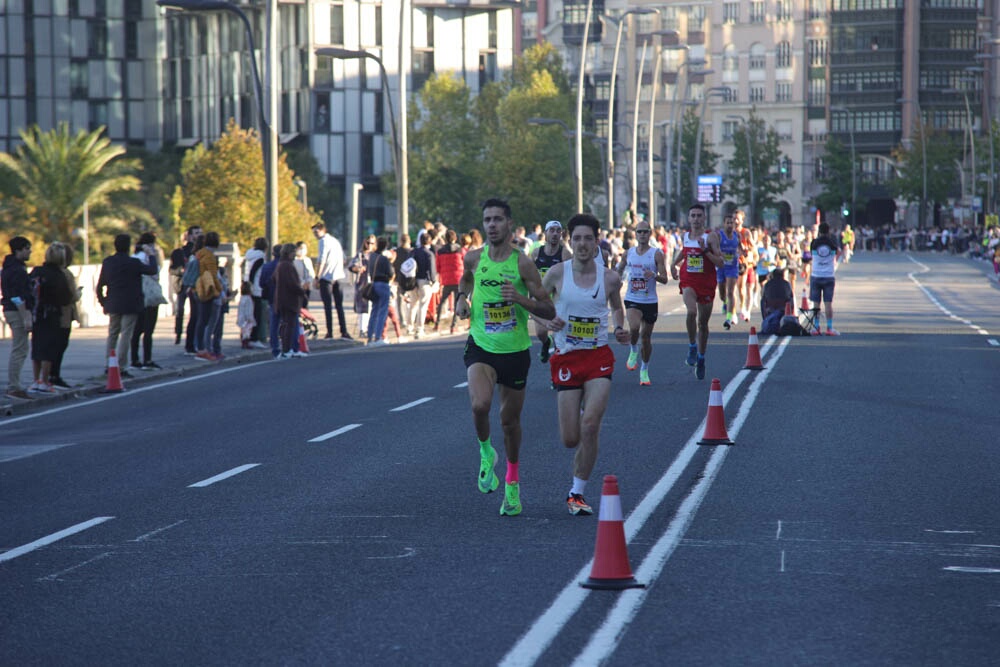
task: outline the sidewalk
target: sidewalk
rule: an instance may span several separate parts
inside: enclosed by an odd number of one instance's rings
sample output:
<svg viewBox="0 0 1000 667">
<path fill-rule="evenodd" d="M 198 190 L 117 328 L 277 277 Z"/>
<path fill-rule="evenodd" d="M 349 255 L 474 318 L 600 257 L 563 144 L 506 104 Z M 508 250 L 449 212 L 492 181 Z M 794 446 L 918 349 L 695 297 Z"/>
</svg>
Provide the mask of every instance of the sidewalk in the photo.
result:
<svg viewBox="0 0 1000 667">
<path fill-rule="evenodd" d="M 106 378 L 103 374 L 106 363 L 105 352 L 107 326 L 73 328 L 62 366 L 61 375 L 72 388 L 50 395 L 36 395 L 27 401 L 6 396 L 7 366 L 12 343 L 9 334 L 0 340 L 0 380 L 4 383 L 0 395 L 0 418 L 77 397 L 100 393 L 106 386 Z M 162 366 L 162 370 L 143 370 L 129 368 L 130 359 L 119 360 L 120 368 L 129 372 L 133 377 L 123 379 L 123 385 L 127 388 L 148 384 L 155 380 L 185 375 L 242 363 L 267 360 L 271 358 L 270 350 L 241 349 L 234 302 L 227 313 L 223 329 L 222 352 L 225 357 L 221 362 L 208 362 L 184 354 L 184 338 L 180 344 L 174 345 L 174 317 L 166 306 L 162 307 L 154 334 L 152 360 Z M 320 330 L 319 337 L 307 340 L 311 350 L 324 350 L 364 345 L 364 339 L 358 336 L 358 316 L 345 297 L 345 314 L 349 332 L 355 337 L 354 341 L 340 339 L 336 311 L 333 315 L 334 339 L 323 339 L 325 324 L 322 303 L 317 300 L 310 302 L 310 311 L 317 320 Z M 26 389 L 32 382 L 32 365 L 29 352 L 21 377 L 22 386 Z"/>
</svg>

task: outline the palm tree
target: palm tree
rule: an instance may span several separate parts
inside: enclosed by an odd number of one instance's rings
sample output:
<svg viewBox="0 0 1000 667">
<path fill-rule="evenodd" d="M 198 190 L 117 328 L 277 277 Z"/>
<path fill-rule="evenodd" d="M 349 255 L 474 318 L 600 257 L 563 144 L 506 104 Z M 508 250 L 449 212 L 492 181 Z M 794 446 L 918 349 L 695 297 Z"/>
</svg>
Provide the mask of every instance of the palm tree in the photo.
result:
<svg viewBox="0 0 1000 667">
<path fill-rule="evenodd" d="M 124 158 L 125 148 L 114 145 L 104 134 L 104 126 L 90 132 L 80 130 L 73 136 L 67 123 L 60 123 L 57 128 L 44 133 L 37 125 L 21 132 L 22 145 L 18 147 L 14 155 L 0 152 L 0 171 L 6 172 L 1 180 L 8 220 L 15 221 L 19 232 L 31 232 L 46 242 L 71 242 L 86 207 L 93 230 L 99 232 L 126 229 L 132 220 L 141 220 L 151 225 L 155 222 L 149 212 L 128 200 L 126 194 L 141 189 L 141 180 L 135 175 L 142 167 L 137 160 Z"/>
</svg>

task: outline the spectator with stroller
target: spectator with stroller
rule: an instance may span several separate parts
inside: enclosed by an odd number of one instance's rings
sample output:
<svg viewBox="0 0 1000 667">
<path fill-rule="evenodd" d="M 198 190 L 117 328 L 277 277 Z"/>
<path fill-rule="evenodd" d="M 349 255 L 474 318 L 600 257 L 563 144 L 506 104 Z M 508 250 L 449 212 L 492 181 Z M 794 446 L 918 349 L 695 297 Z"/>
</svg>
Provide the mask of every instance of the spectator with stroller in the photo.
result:
<svg viewBox="0 0 1000 667">
<path fill-rule="evenodd" d="M 297 339 L 299 310 L 306 295 L 294 263 L 297 252 L 296 245 L 290 243 L 282 245 L 279 259 L 271 279 L 273 292 L 274 308 L 279 317 L 279 334 L 281 342 L 281 351 L 276 359 L 282 360 L 291 358 L 308 356 L 305 352 L 293 350 L 293 341 Z"/>
</svg>

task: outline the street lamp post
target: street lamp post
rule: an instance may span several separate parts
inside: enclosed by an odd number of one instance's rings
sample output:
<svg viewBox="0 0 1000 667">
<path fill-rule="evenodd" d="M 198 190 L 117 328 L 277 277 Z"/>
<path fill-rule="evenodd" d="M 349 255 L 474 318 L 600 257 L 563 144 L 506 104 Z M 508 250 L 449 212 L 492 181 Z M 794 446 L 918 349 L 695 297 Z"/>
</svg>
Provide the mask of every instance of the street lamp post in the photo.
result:
<svg viewBox="0 0 1000 667">
<path fill-rule="evenodd" d="M 255 54 L 256 48 L 251 25 L 247 16 L 239 6 L 224 0 L 157 0 L 157 6 L 190 11 L 227 11 L 236 15 L 243 24 L 248 43 L 255 96 L 257 101 L 265 179 L 265 235 L 270 246 L 276 245 L 278 237 L 277 183 L 277 143 L 274 125 L 274 113 L 270 116 L 265 112 L 265 108 L 275 110 L 276 106 L 274 85 L 270 85 L 265 96 Z M 272 58 L 275 45 L 268 39 L 265 60 L 269 65 L 269 84 L 275 80 L 277 75 Z M 273 16 L 271 4 L 275 0 L 269 0 L 268 5 L 269 31 L 277 22 Z"/>
<path fill-rule="evenodd" d="M 830 112 L 838 112 L 846 114 L 848 118 L 848 125 L 851 147 L 851 218 L 857 228 L 856 219 L 856 174 L 857 168 L 855 148 L 854 121 L 853 113 L 848 107 L 840 105 L 830 106 Z"/>
<path fill-rule="evenodd" d="M 915 106 L 917 110 L 918 119 L 920 123 L 921 150 L 922 154 L 922 196 L 920 206 L 918 224 L 918 229 L 923 229 L 925 221 L 925 211 L 927 203 L 927 170 L 926 147 L 926 128 L 924 124 L 922 112 L 919 103 L 915 100 L 907 98 L 899 98 L 896 103 L 905 104 L 911 104 Z"/>
<path fill-rule="evenodd" d="M 728 115 L 727 118 L 739 120 L 743 125 L 746 142 L 750 189 L 750 199 L 749 203 L 750 223 L 752 227 L 755 223 L 755 188 L 752 151 L 749 134 L 750 126 L 747 120 L 740 116 Z"/>
<path fill-rule="evenodd" d="M 583 103 L 585 76 L 586 54 L 588 43 L 590 26 L 593 7 L 593 0 L 587 0 L 583 37 L 581 46 L 576 109 L 576 128 L 575 149 L 576 171 L 575 179 L 576 185 L 576 205 L 578 214 L 583 212 L 583 154 L 582 150 L 583 132 Z"/>
<path fill-rule="evenodd" d="M 631 15 L 659 13 L 659 10 L 651 8 L 634 8 L 626 11 L 620 16 L 617 22 L 618 29 L 613 56 L 608 104 L 608 129 L 607 138 L 608 146 L 606 167 L 608 183 L 607 187 L 608 209 L 608 227 L 609 231 L 615 227 L 614 184 L 615 167 L 614 162 L 614 152 L 615 104 L 616 82 L 623 28 L 626 18 Z M 604 16 L 605 20 L 615 21 L 608 16 Z"/>
<path fill-rule="evenodd" d="M 366 51 L 352 50 L 331 46 L 322 46 L 315 49 L 315 55 L 343 59 L 371 59 L 378 65 L 382 85 L 389 111 L 391 129 L 393 166 L 396 173 L 397 191 L 397 205 L 402 207 L 404 198 L 403 193 L 408 191 L 407 175 L 401 168 L 402 159 L 400 143 L 397 137 L 397 126 L 387 74 L 382 60 L 376 55 Z M 407 233 L 408 215 L 400 208 L 400 234 Z"/>
<path fill-rule="evenodd" d="M 638 71 L 634 104 L 632 131 L 632 163 L 631 186 L 631 204 L 636 214 L 638 214 L 637 184 L 638 176 L 638 136 L 639 114 L 640 93 L 648 40 L 644 40 L 640 60 Z"/>
</svg>

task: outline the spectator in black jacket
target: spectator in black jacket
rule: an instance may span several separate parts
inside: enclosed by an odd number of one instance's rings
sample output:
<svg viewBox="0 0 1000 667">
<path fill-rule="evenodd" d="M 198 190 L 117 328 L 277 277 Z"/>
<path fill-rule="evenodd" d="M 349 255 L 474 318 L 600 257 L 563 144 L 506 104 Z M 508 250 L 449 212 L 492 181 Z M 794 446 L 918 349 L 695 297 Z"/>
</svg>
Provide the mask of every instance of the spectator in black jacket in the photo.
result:
<svg viewBox="0 0 1000 667">
<path fill-rule="evenodd" d="M 406 294 L 409 305 L 408 309 L 404 307 L 403 318 L 407 334 L 420 338 L 425 335 L 425 324 L 429 304 L 434 291 L 437 279 L 436 258 L 431 248 L 432 238 L 431 233 L 425 233 L 420 238 L 420 245 L 412 251 L 411 256 L 416 262 L 416 273 L 417 287 Z"/>
<path fill-rule="evenodd" d="M 62 309 L 75 301 L 75 296 L 63 272 L 66 265 L 66 254 L 62 243 L 55 242 L 46 249 L 44 264 L 34 269 L 29 276 L 36 295 L 34 325 L 32 333 L 32 355 L 34 381 L 27 391 L 38 394 L 54 394 L 56 391 L 50 379 L 53 362 L 60 356 L 62 349 L 61 317 Z"/>
<path fill-rule="evenodd" d="M 13 398 L 26 399 L 30 398 L 21 385 L 20 378 L 29 348 L 29 334 L 33 327 L 32 315 L 33 301 L 26 264 L 31 252 L 31 245 L 26 237 L 17 236 L 8 241 L 11 253 L 5 257 L 0 275 L 0 293 L 2 293 L 2 307 L 4 319 L 11 328 L 12 342 L 8 365 L 8 380 L 7 395 Z"/>
<path fill-rule="evenodd" d="M 155 260 L 148 264 L 129 255 L 131 240 L 129 234 L 118 234 L 114 240 L 115 253 L 103 260 L 101 270 L 96 289 L 97 299 L 110 319 L 106 350 L 106 359 L 114 350 L 119 361 L 127 358 L 132 335 L 140 314 L 144 308 L 144 302 L 141 279 L 142 275 L 157 275 L 158 266 Z M 122 371 L 122 377 L 130 377 L 126 371 Z"/>
<path fill-rule="evenodd" d="M 193 302 L 193 298 L 188 289 L 183 288 L 182 279 L 189 260 L 195 251 L 195 239 L 203 234 L 200 226 L 191 226 L 186 230 L 184 238 L 185 242 L 183 246 L 171 251 L 169 271 L 172 291 L 176 297 L 175 314 L 175 344 L 179 344 L 183 333 L 185 332 L 184 323 L 185 306 L 190 302 L 190 317 L 195 318 L 196 307 Z"/>
</svg>

